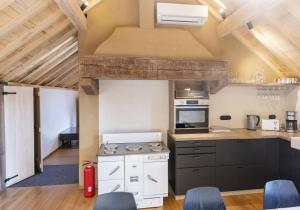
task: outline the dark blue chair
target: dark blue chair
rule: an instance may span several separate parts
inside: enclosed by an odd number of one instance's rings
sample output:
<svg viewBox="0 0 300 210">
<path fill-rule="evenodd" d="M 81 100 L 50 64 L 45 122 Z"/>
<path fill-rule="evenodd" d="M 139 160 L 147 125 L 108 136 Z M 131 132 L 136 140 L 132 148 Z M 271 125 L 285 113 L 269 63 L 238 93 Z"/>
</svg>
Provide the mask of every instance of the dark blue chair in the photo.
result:
<svg viewBox="0 0 300 210">
<path fill-rule="evenodd" d="M 264 193 L 264 209 L 269 209 L 284 208 L 291 207 L 300 206 L 300 197 L 298 192 L 293 182 L 288 180 L 275 180 L 273 181 L 268 182 L 265 184 Z"/>
<path fill-rule="evenodd" d="M 134 199 L 133 194 L 125 192 L 111 192 L 113 193 L 101 194 L 103 195 L 98 195 L 94 208 L 94 210 L 137 210 L 136 204 Z"/>
<path fill-rule="evenodd" d="M 217 189 L 219 188 L 211 187 L 198 187 L 200 188 L 195 188 L 187 191 L 185 198 L 184 205 L 184 210 L 226 210 L 224 203 L 219 190 Z"/>
</svg>

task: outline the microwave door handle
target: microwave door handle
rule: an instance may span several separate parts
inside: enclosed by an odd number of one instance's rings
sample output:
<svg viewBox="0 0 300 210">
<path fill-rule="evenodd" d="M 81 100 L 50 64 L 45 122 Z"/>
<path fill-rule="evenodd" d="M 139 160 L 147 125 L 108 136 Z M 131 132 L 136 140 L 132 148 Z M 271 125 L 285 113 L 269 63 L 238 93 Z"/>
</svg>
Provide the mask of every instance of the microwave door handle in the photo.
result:
<svg viewBox="0 0 300 210">
<path fill-rule="evenodd" d="M 185 109 L 189 108 L 190 109 L 206 109 L 210 107 L 206 105 L 200 105 L 198 106 L 176 106 L 176 109 L 183 109 L 181 108 Z"/>
</svg>

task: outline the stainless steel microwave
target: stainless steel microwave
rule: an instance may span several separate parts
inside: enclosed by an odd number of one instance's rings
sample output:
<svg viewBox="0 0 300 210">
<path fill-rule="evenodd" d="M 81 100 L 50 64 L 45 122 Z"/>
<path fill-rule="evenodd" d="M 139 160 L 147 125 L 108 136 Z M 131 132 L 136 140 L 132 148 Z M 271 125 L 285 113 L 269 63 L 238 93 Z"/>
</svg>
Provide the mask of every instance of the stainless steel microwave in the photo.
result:
<svg viewBox="0 0 300 210">
<path fill-rule="evenodd" d="M 174 106 L 174 123 L 175 133 L 179 134 L 180 133 L 207 133 L 209 130 L 209 103 L 208 99 L 175 99 Z"/>
</svg>

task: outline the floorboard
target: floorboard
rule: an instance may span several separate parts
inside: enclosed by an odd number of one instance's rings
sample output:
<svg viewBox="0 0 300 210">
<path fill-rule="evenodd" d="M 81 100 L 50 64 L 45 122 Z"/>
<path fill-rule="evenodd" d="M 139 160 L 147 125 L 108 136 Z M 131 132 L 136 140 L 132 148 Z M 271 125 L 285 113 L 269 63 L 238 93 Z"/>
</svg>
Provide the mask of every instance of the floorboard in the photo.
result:
<svg viewBox="0 0 300 210">
<path fill-rule="evenodd" d="M 87 210 L 92 209 L 96 198 L 85 198 L 82 194 L 82 190 L 80 190 L 77 184 L 72 184 L 68 185 L 62 185 L 38 187 L 10 188 L 0 193 L 0 210 L 13 210 L 17 209 L 28 210 L 50 210 L 54 209 L 65 210 Z M 262 194 L 247 194 L 249 195 L 225 196 L 224 201 L 226 205 L 227 210 L 262 210 Z M 153 209 L 146 209 L 149 210 L 156 210 L 160 209 L 167 210 L 182 210 L 183 204 L 183 200 L 175 200 L 171 197 L 164 199 L 164 204 L 163 208 Z"/>
<path fill-rule="evenodd" d="M 45 159 L 44 160 L 44 165 L 61 165 L 74 164 L 78 164 L 79 160 L 79 150 L 77 147 L 76 149 L 70 148 L 61 148 L 59 149 Z"/>
</svg>

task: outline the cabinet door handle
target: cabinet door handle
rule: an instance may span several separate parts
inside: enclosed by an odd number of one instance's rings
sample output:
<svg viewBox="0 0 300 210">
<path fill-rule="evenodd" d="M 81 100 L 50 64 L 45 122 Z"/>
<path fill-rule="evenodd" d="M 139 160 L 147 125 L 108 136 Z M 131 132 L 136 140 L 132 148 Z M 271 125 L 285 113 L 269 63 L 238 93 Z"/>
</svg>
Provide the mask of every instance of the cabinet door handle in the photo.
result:
<svg viewBox="0 0 300 210">
<path fill-rule="evenodd" d="M 120 166 L 118 166 L 110 172 L 109 175 L 110 177 L 112 175 L 120 169 Z"/>
<path fill-rule="evenodd" d="M 194 152 L 201 152 L 201 150 L 199 149 L 194 149 Z"/>
<path fill-rule="evenodd" d="M 119 184 L 110 192 L 115 192 L 116 191 L 120 188 L 120 184 Z"/>
<path fill-rule="evenodd" d="M 243 166 L 239 166 L 236 168 L 241 169 L 246 168 Z"/>
<path fill-rule="evenodd" d="M 202 158 L 200 157 L 202 156 L 193 156 L 193 158 L 198 159 Z"/>
<path fill-rule="evenodd" d="M 193 172 L 199 172 L 201 170 L 199 169 L 194 169 Z"/>
<path fill-rule="evenodd" d="M 158 183 L 158 181 L 149 175 L 147 175 L 147 178 L 152 181 L 156 183 Z"/>
</svg>

